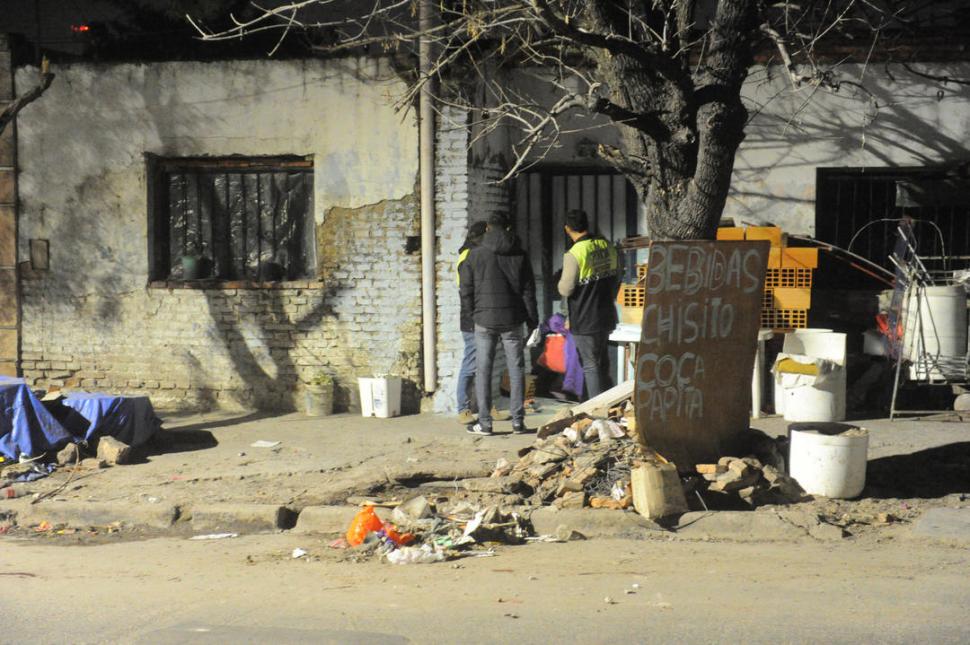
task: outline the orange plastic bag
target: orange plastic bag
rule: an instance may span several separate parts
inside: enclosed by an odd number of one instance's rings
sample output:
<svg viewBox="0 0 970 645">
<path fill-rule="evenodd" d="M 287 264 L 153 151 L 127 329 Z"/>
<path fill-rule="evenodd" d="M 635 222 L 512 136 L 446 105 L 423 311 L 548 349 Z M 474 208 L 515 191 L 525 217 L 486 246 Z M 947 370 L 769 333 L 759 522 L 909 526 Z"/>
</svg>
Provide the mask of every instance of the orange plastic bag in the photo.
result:
<svg viewBox="0 0 970 645">
<path fill-rule="evenodd" d="M 556 334 L 548 334 L 545 338 L 545 342 L 544 349 L 538 360 L 538 364 L 554 372 L 565 374 L 566 369 L 565 350 L 565 345 L 566 339 L 564 335 Z"/>
<path fill-rule="evenodd" d="M 367 534 L 373 531 L 379 531 L 384 527 L 383 523 L 376 514 L 373 506 L 365 506 L 356 514 L 349 527 L 346 533 L 346 541 L 352 546 L 358 546 L 363 542 Z"/>
</svg>

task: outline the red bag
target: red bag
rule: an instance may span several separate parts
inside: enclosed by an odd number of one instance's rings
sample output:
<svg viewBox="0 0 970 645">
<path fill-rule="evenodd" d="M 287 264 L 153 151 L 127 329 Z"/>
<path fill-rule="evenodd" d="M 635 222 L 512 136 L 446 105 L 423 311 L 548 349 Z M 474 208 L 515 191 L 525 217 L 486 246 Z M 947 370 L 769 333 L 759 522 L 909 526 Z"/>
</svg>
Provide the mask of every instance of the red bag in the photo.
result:
<svg viewBox="0 0 970 645">
<path fill-rule="evenodd" d="M 538 359 L 538 364 L 553 372 L 565 374 L 566 370 L 565 350 L 566 336 L 559 334 L 548 334 L 545 338 L 544 348 L 542 353 Z"/>
</svg>

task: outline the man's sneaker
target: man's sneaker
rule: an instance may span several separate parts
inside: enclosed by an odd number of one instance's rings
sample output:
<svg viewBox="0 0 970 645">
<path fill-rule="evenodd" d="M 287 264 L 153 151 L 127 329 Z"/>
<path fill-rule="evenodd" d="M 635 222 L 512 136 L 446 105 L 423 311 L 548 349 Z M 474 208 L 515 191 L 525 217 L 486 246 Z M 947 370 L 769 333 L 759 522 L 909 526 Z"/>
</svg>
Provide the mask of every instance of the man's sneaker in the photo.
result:
<svg viewBox="0 0 970 645">
<path fill-rule="evenodd" d="M 458 414 L 458 421 L 463 425 L 469 425 L 475 422 L 477 416 L 471 410 L 467 409 L 462 409 Z"/>
<path fill-rule="evenodd" d="M 509 411 L 505 410 L 499 410 L 492 406 L 491 412 L 491 416 L 493 420 L 500 421 L 504 421 L 510 419 L 511 415 Z"/>
<path fill-rule="evenodd" d="M 524 422 L 517 423 L 513 422 L 513 426 L 512 431 L 516 434 L 530 434 L 534 432 L 534 430 L 527 427 Z"/>
<path fill-rule="evenodd" d="M 483 427 L 480 423 L 475 423 L 468 426 L 466 430 L 469 434 L 477 435 L 482 436 L 492 436 L 492 429 Z"/>
</svg>

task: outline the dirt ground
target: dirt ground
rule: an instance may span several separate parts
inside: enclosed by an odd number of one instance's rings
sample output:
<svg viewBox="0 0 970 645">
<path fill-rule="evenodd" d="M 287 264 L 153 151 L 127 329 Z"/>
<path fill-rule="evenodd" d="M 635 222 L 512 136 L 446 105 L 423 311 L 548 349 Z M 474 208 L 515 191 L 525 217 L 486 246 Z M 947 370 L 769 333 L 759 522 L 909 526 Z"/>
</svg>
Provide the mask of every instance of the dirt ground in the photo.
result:
<svg viewBox="0 0 970 645">
<path fill-rule="evenodd" d="M 38 482 L 16 485 L 21 499 L 55 492 L 43 505 L 66 501 L 177 506 L 186 511 L 196 504 L 231 503 L 284 505 L 298 512 L 305 506 L 343 504 L 360 496 L 397 497 L 442 494 L 461 495 L 460 479 L 487 476 L 499 458 L 515 459 L 515 451 L 533 442 L 533 437 L 506 433 L 487 438 L 471 436 L 452 418 L 424 414 L 392 419 L 369 419 L 349 414 L 312 419 L 298 414 L 275 416 L 215 413 L 206 415 L 165 417 L 165 439 L 139 464 L 78 472 L 72 477 L 65 468 Z M 841 527 L 847 535 L 862 535 L 914 520 L 928 507 L 965 507 L 970 488 L 970 424 L 956 422 L 875 420 L 856 421 L 871 431 L 866 490 L 859 499 L 848 501 L 821 498 L 784 508 L 785 513 Z M 787 424 L 780 418 L 754 420 L 754 426 L 773 436 L 784 435 Z M 109 526 L 96 533 L 72 533 L 70 542 L 116 540 Z M 557 409 L 546 403 L 542 414 L 528 417 L 531 425 L 539 425 Z M 256 448 L 250 445 L 259 440 L 279 442 L 274 448 Z M 152 533 L 126 531 L 125 535 L 143 537 Z M 0 513 L 12 503 L 0 499 Z M 511 430 L 498 423 L 498 433 Z M 689 500 L 699 510 L 697 500 Z"/>
<path fill-rule="evenodd" d="M 6 591 L 0 619 L 0 642 L 130 642 L 134 643 L 311 642 L 631 642 L 970 642 L 970 622 L 963 608 L 970 599 L 967 541 L 949 542 L 920 535 L 911 529 L 928 508 L 970 508 L 970 426 L 964 423 L 859 421 L 871 431 L 868 485 L 861 499 L 848 501 L 818 499 L 791 506 L 761 508 L 755 514 L 778 515 L 791 524 L 829 528 L 824 535 L 806 531 L 793 538 L 745 541 L 646 530 L 630 539 L 598 539 L 557 544 L 494 545 L 495 555 L 424 565 L 398 566 L 329 548 L 334 535 L 302 535 L 289 530 L 213 541 L 189 541 L 193 528 L 186 522 L 162 532 L 121 526 L 39 533 L 25 527 L 0 536 L 0 587 Z M 317 504 L 342 504 L 358 495 L 402 495 L 457 488 L 459 479 L 486 475 L 500 457 L 510 458 L 534 437 L 505 434 L 491 438 L 471 437 L 452 419 L 426 415 L 382 420 L 343 415 L 323 419 L 215 414 L 164 419 L 170 437 L 142 463 L 86 472 L 41 504 L 86 501 L 185 506 L 215 502 L 287 504 L 295 509 Z M 27 496 L 61 487 L 69 475 L 62 472 L 20 488 Z M 785 433 L 781 419 L 761 419 L 755 425 L 773 436 Z M 280 441 L 275 448 L 252 448 L 255 440 Z M 293 559 L 297 546 L 309 555 Z"/>
<path fill-rule="evenodd" d="M 497 548 L 497 555 L 426 565 L 397 566 L 377 561 L 348 562 L 345 553 L 327 548 L 328 539 L 281 533 L 205 542 L 171 538 L 84 547 L 52 547 L 33 541 L 6 539 L 0 549 L 0 582 L 5 590 L 0 641 L 49 643 L 213 643 L 236 642 L 315 643 L 487 643 L 739 642 L 762 643 L 965 643 L 970 639 L 968 557 L 967 550 L 916 542 L 843 541 L 834 545 L 813 542 L 753 544 L 651 540 L 598 540 Z M 293 548 L 307 549 L 309 556 L 293 559 Z"/>
</svg>

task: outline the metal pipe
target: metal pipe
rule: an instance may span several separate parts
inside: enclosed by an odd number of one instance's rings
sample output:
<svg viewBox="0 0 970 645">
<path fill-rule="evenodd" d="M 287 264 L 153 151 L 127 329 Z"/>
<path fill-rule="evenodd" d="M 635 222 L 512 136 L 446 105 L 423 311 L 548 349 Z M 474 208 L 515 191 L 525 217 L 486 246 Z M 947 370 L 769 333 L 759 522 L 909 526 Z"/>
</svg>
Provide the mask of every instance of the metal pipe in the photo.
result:
<svg viewBox="0 0 970 645">
<path fill-rule="evenodd" d="M 437 384 L 436 360 L 435 261 L 436 234 L 434 201 L 434 142 L 435 138 L 432 83 L 430 76 L 432 53 L 428 33 L 432 26 L 433 0 L 420 0 L 419 5 L 419 80 L 422 84 L 419 95 L 419 144 L 422 280 L 422 308 L 424 387 L 426 393 L 434 392 Z"/>
</svg>

